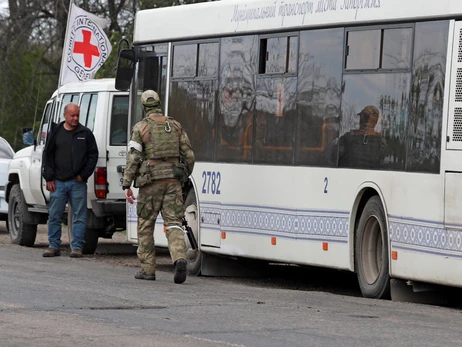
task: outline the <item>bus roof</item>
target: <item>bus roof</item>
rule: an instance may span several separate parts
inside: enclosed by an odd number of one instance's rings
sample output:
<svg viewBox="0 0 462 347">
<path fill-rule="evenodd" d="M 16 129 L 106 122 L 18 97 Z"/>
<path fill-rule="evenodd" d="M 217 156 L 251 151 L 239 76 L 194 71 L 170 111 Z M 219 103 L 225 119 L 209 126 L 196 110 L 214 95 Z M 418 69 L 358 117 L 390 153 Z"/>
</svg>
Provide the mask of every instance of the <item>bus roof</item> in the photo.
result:
<svg viewBox="0 0 462 347">
<path fill-rule="evenodd" d="M 153 42 L 163 42 L 187 39 L 240 34 L 268 31 L 283 31 L 308 27 L 318 27 L 365 24 L 369 23 L 407 21 L 415 21 L 427 19 L 452 18 L 462 17 L 462 0 L 313 0 L 309 1 L 299 0 L 223 0 L 218 1 L 137 11 L 135 22 L 134 44 Z"/>
<path fill-rule="evenodd" d="M 85 92 L 102 91 L 117 91 L 115 88 L 115 78 L 104 78 L 102 79 L 93 79 L 85 81 L 71 82 L 64 85 L 59 88 L 59 93 Z M 57 95 L 58 91 L 57 89 L 53 94 L 53 97 Z"/>
</svg>

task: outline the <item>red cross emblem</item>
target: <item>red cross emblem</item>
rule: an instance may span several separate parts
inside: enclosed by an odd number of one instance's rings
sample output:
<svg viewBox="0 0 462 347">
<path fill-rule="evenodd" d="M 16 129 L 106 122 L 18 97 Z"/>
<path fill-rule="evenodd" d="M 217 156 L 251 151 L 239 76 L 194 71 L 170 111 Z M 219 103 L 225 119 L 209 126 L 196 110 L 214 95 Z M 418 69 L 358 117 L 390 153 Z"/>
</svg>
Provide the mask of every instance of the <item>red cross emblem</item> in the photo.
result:
<svg viewBox="0 0 462 347">
<path fill-rule="evenodd" d="M 73 52 L 77 54 L 83 54 L 84 58 L 84 64 L 86 68 L 91 68 L 92 64 L 92 60 L 93 56 L 98 57 L 100 56 L 99 48 L 91 43 L 92 32 L 87 30 L 82 30 L 83 38 L 83 42 L 75 42 Z"/>
</svg>

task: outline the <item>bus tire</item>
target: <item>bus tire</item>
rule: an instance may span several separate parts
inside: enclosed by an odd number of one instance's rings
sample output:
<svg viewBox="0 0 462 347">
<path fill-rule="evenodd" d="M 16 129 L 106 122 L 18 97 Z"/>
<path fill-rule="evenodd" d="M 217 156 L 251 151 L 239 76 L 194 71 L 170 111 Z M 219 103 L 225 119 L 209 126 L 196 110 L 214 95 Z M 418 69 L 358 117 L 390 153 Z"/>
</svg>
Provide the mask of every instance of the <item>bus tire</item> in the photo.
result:
<svg viewBox="0 0 462 347">
<path fill-rule="evenodd" d="M 390 297 L 390 283 L 388 253 L 388 233 L 384 210 L 379 196 L 373 196 L 367 202 L 361 215 L 358 225 L 355 241 L 355 266 L 360 289 L 363 296 L 368 298 L 385 299 Z"/>
<path fill-rule="evenodd" d="M 185 218 L 193 231 L 195 237 L 199 246 L 200 245 L 199 238 L 199 221 L 197 209 L 197 202 L 195 194 L 193 189 L 191 189 L 188 194 L 185 201 Z M 189 240 L 185 236 L 185 240 L 187 248 L 186 257 L 187 255 L 187 269 L 189 274 L 195 276 L 199 276 L 201 272 L 202 258 L 202 254 L 200 250 L 200 246 L 199 249 L 193 250 L 190 245 Z"/>
<path fill-rule="evenodd" d="M 35 242 L 37 231 L 37 224 L 29 224 L 25 223 L 27 216 L 30 212 L 29 211 L 19 184 L 15 184 L 11 190 L 8 205 L 8 227 L 11 239 L 13 244 L 17 244 L 23 246 L 32 247 Z"/>
<path fill-rule="evenodd" d="M 87 254 L 91 255 L 95 253 L 98 244 L 99 234 L 100 228 L 88 227 L 89 222 L 89 218 L 87 214 L 87 225 L 85 233 L 85 242 L 82 251 L 83 254 Z M 67 216 L 68 234 L 69 242 L 70 247 L 74 238 L 73 227 L 73 222 L 74 220 L 72 211 L 69 209 Z M 88 211 L 91 212 L 93 211 Z"/>
</svg>

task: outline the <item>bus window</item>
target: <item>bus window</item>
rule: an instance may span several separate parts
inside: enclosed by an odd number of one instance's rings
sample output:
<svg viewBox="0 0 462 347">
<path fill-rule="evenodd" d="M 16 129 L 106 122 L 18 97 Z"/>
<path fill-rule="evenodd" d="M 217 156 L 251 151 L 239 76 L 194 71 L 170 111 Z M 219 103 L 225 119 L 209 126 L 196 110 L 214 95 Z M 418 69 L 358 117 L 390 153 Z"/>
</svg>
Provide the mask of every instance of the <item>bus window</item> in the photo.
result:
<svg viewBox="0 0 462 347">
<path fill-rule="evenodd" d="M 110 137 L 109 142 L 111 146 L 119 146 L 128 144 L 127 143 L 128 113 L 128 103 L 129 99 L 128 96 L 122 95 L 116 95 L 113 99 L 113 103 L 111 113 Z"/>
<path fill-rule="evenodd" d="M 242 36 L 238 37 L 221 38 L 220 66 L 220 82 L 217 106 L 218 104 L 219 123 L 217 141 L 217 160 L 228 162 L 247 162 L 251 161 L 251 150 L 246 145 L 249 141 L 245 139 L 248 127 L 253 121 L 255 106 L 255 80 L 254 76 L 257 74 L 258 48 L 258 40 L 257 36 Z"/>
<path fill-rule="evenodd" d="M 295 77 L 290 78 L 259 78 L 257 81 L 255 136 L 255 150 L 254 163 L 260 163 L 282 165 L 289 165 L 293 164 L 294 145 L 294 136 L 296 116 L 296 105 L 295 101 L 297 81 Z"/>
<path fill-rule="evenodd" d="M 174 46 L 172 73 L 172 78 L 183 77 L 195 77 L 197 72 L 197 44 L 190 44 L 188 45 L 178 45 Z"/>
<path fill-rule="evenodd" d="M 199 45 L 198 73 L 196 74 L 200 77 L 217 77 L 218 73 L 218 62 L 219 47 L 218 43 L 204 43 Z"/>
<path fill-rule="evenodd" d="M 179 121 L 188 134 L 197 160 L 202 161 L 213 161 L 215 152 L 216 125 L 215 114 L 215 104 L 217 88 L 217 80 L 203 80 L 201 81 L 173 81 L 171 97 L 175 102 L 171 104 L 169 114 Z"/>
<path fill-rule="evenodd" d="M 383 35 L 384 35 L 383 42 L 382 65 L 382 69 L 409 69 L 411 65 L 413 32 L 413 28 L 398 28 L 396 29 L 385 29 Z"/>
<path fill-rule="evenodd" d="M 295 36 L 285 36 L 281 37 L 264 38 L 260 40 L 260 57 L 259 74 L 272 74 L 295 73 L 296 71 L 297 54 L 298 38 Z"/>
<path fill-rule="evenodd" d="M 337 166 L 337 148 L 341 99 L 341 91 L 344 32 L 343 28 L 338 29 L 330 29 L 301 31 L 300 36 L 299 61 L 298 74 L 299 78 L 298 89 L 298 119 L 295 136 L 296 142 L 295 165 L 326 166 L 330 167 Z"/>
<path fill-rule="evenodd" d="M 449 25 L 449 21 L 435 21 L 437 22 L 416 23 L 415 32 L 413 71 L 413 91 L 409 121 L 409 134 L 407 138 L 407 146 L 408 150 L 406 167 L 406 171 L 413 171 L 438 173 L 440 169 L 444 98 L 445 70 L 447 59 L 447 52 Z"/>
<path fill-rule="evenodd" d="M 378 69 L 380 62 L 381 30 L 365 30 L 363 31 L 349 31 L 347 38 L 347 46 L 346 69 L 351 70 Z"/>
<path fill-rule="evenodd" d="M 381 74 L 353 74 L 344 76 L 344 89 L 342 108 L 343 109 L 340 129 L 341 135 L 339 145 L 339 166 L 359 168 L 405 170 L 405 139 L 407 132 L 407 122 L 409 118 L 409 101 L 408 96 L 411 90 L 411 73 L 383 73 Z"/>
<path fill-rule="evenodd" d="M 134 98 L 135 108 L 134 106 L 134 111 L 131 115 L 131 122 L 132 126 L 138 122 L 144 117 L 144 113 L 140 101 L 141 94 L 146 90 L 151 89 L 157 92 L 161 100 L 161 105 L 165 113 L 166 111 L 167 87 L 167 46 L 164 44 L 142 47 L 139 54 L 140 56 L 137 75 L 135 84 L 137 97 Z"/>
</svg>

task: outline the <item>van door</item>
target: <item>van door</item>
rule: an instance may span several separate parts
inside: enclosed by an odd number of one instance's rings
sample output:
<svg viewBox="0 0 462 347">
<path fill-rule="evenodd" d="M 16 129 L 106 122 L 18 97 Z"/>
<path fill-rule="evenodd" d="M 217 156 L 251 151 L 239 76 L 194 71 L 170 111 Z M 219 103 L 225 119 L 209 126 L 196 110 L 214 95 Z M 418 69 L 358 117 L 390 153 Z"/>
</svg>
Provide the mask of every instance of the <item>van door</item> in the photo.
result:
<svg viewBox="0 0 462 347">
<path fill-rule="evenodd" d="M 128 120 L 129 98 L 128 93 L 112 93 L 110 103 L 110 115 L 108 123 L 107 152 L 107 163 L 108 199 L 125 199 L 123 189 L 122 191 L 123 173 L 125 167 L 126 161 L 128 133 Z"/>
<path fill-rule="evenodd" d="M 31 156 L 31 165 L 29 179 L 29 185 L 33 199 L 39 206 L 45 206 L 50 197 L 50 192 L 46 190 L 46 181 L 43 179 L 41 171 L 42 165 L 42 156 L 49 127 L 52 120 L 53 109 L 56 107 L 56 100 L 49 100 L 45 107 L 37 137 L 37 145 Z"/>
</svg>

